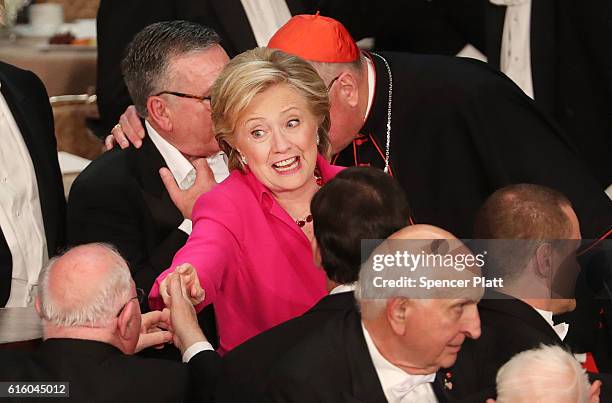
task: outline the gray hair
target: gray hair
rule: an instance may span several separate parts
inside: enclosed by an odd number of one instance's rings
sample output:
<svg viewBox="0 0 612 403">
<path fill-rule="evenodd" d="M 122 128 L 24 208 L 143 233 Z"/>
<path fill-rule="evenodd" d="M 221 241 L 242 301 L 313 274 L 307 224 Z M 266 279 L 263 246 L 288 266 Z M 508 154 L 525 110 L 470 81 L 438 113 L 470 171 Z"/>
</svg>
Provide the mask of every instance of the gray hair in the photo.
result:
<svg viewBox="0 0 612 403">
<path fill-rule="evenodd" d="M 128 89 L 137 111 L 142 118 L 148 116 L 146 104 L 149 97 L 163 90 L 162 85 L 166 84 L 169 62 L 174 57 L 193 52 L 205 50 L 210 47 L 219 44 L 221 38 L 213 29 L 196 23 L 179 20 L 154 23 L 146 27 L 135 36 L 128 46 L 121 64 L 122 73 Z"/>
<path fill-rule="evenodd" d="M 344 70 L 349 70 L 354 73 L 357 77 L 361 77 L 361 69 L 363 64 L 366 63 L 366 57 L 361 52 L 359 58 L 352 62 L 338 63 L 321 62 L 313 61 L 308 61 L 315 69 L 327 85 Z"/>
<path fill-rule="evenodd" d="M 497 374 L 497 403 L 507 403 L 521 401 L 588 403 L 589 399 L 589 392 L 590 386 L 587 375 L 584 370 L 572 355 L 558 346 L 550 346 L 542 345 L 538 348 L 519 353 L 501 367 Z"/>
<path fill-rule="evenodd" d="M 51 259 L 41 273 L 39 280 L 39 295 L 41 316 L 55 326 L 60 327 L 74 327 L 78 326 L 97 327 L 104 327 L 112 320 L 129 297 L 132 285 L 131 275 L 126 263 L 114 247 L 103 243 L 89 244 L 101 247 L 117 257 L 117 266 L 111 269 L 98 286 L 95 293 L 87 300 L 78 306 L 64 306 L 60 301 L 56 299 L 57 295 L 53 296 L 49 289 L 49 280 L 56 263 L 65 253 Z"/>
</svg>

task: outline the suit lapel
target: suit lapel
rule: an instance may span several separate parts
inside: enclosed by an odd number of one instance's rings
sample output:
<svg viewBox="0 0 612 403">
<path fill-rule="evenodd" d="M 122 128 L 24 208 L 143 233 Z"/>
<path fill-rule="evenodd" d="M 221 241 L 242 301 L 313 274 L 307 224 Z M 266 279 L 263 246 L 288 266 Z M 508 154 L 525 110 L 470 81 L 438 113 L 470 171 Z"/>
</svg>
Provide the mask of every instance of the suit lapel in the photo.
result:
<svg viewBox="0 0 612 403">
<path fill-rule="evenodd" d="M 346 330 L 343 341 L 351 379 L 351 395 L 345 396 L 346 400 L 351 402 L 374 403 L 382 403 L 387 402 L 381 385 L 364 338 L 360 316 L 355 308 L 349 312 L 345 318 Z"/>
<path fill-rule="evenodd" d="M 557 8 L 561 6 L 556 0 L 539 0 L 537 1 L 532 1 L 530 39 L 530 51 L 532 75 L 533 79 L 534 97 L 537 101 L 537 104 L 550 114 L 554 112 L 556 100 L 557 67 L 559 63 L 551 62 L 557 60 L 557 49 L 558 39 L 556 22 L 558 12 Z"/>
<path fill-rule="evenodd" d="M 154 220 L 160 228 L 164 229 L 169 228 L 174 229 L 182 222 L 183 218 L 180 212 L 171 199 L 159 175 L 159 169 L 166 166 L 165 161 L 147 134 L 143 142 L 142 147 L 138 150 L 131 148 L 130 150 L 133 154 L 130 159 L 135 165 L 136 178 L 140 185 L 144 200 Z"/>
<path fill-rule="evenodd" d="M 4 75 L 0 75 L 2 82 L 2 93 L 17 124 L 32 161 L 36 178 L 48 252 L 49 256 L 53 256 L 58 242 L 57 233 L 51 230 L 63 224 L 58 221 L 64 219 L 60 213 L 61 207 L 57 205 L 57 178 L 53 178 L 53 172 L 50 168 L 58 165 L 57 159 L 51 161 L 49 156 L 56 156 L 55 152 L 56 146 L 55 142 L 49 144 L 49 135 L 54 139 L 53 126 L 52 122 L 50 128 L 44 126 L 46 116 L 43 111 L 33 107 L 40 99 L 26 99 L 24 95 L 34 93 L 30 88 L 18 90 L 17 86 L 13 87 L 11 80 L 7 79 Z M 47 118 L 52 119 L 50 112 Z M 25 83 L 19 84 L 25 87 Z M 52 133 L 48 133 L 50 129 Z"/>
<path fill-rule="evenodd" d="M 488 290 L 486 295 L 480 302 L 478 306 L 480 311 L 491 311 L 506 316 L 511 316 L 518 319 L 544 335 L 548 338 L 550 343 L 554 343 L 563 347 L 564 343 L 542 316 L 533 308 L 527 304 L 519 300 L 503 294 Z"/>
<path fill-rule="evenodd" d="M 500 56 L 501 42 L 505 18 L 506 8 L 505 6 L 498 6 L 493 4 L 488 0 L 481 0 L 486 2 L 485 9 L 485 34 L 486 32 L 485 45 L 486 53 L 489 63 L 497 68 L 500 68 Z"/>
<path fill-rule="evenodd" d="M 257 47 L 257 43 L 252 30 L 247 16 L 240 0 L 211 0 L 210 2 L 220 23 L 222 32 L 221 33 L 224 38 L 229 44 L 232 49 L 226 49 L 231 56 L 240 53 L 245 50 L 251 49 Z"/>
</svg>

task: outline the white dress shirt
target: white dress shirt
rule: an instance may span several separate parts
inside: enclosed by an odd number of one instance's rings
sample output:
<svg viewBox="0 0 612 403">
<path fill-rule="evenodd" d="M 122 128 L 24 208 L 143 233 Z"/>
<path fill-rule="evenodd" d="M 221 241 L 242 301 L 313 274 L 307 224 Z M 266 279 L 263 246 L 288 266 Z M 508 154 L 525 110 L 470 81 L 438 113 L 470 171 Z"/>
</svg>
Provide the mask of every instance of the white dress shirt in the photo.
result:
<svg viewBox="0 0 612 403">
<path fill-rule="evenodd" d="M 177 183 L 180 189 L 184 190 L 190 188 L 195 181 L 196 171 L 192 164 L 173 146 L 167 141 L 145 120 L 145 125 L 148 133 L 151 139 L 163 158 Z M 222 151 L 206 158 L 206 159 L 214 175 L 215 180 L 218 184 L 229 176 L 229 171 L 225 159 L 225 155 Z M 192 223 L 190 219 L 185 219 L 178 228 L 189 235 L 192 230 Z"/>
<path fill-rule="evenodd" d="M 0 225 L 12 257 L 12 274 L 10 294 L 6 307 L 23 307 L 32 305 L 36 291 L 40 272 L 42 268 L 48 261 L 47 245 L 41 208 L 34 167 L 25 142 L 5 99 L 0 92 Z"/>
<path fill-rule="evenodd" d="M 276 32 L 281 27 L 291 18 L 291 13 L 285 0 L 240 0 L 244 9 L 255 37 L 258 47 L 267 46 L 270 39 Z"/>
<path fill-rule="evenodd" d="M 354 291 L 356 287 L 356 283 L 352 283 L 348 284 L 343 284 L 339 285 L 332 289 L 329 293 L 329 295 L 332 295 L 346 292 L 350 292 Z"/>
<path fill-rule="evenodd" d="M 362 322 L 362 327 L 365 340 L 377 374 L 386 398 L 389 403 L 436 403 L 438 401 L 433 391 L 431 384 L 435 379 L 436 374 L 420 375 L 410 375 L 400 368 L 394 365 L 382 356 L 375 345 L 369 333 Z"/>
<path fill-rule="evenodd" d="M 553 312 L 543 310 L 534 308 L 546 321 L 551 327 L 561 340 L 564 340 L 569 330 L 569 324 L 563 322 L 555 325 L 553 321 Z"/>
<path fill-rule="evenodd" d="M 525 93 L 533 99 L 534 95 L 531 66 L 530 45 L 531 0 L 490 0 L 491 3 L 501 6 L 506 6 L 505 18 L 500 53 L 500 70 L 513 80 Z"/>
</svg>

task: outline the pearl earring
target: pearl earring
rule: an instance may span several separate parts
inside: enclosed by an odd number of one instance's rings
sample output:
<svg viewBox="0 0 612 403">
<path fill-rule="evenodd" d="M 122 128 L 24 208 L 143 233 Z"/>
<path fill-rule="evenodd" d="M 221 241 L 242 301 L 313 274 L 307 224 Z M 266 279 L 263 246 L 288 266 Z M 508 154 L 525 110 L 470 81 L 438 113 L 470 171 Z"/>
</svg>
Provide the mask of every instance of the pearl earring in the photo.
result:
<svg viewBox="0 0 612 403">
<path fill-rule="evenodd" d="M 318 146 L 320 143 L 320 138 L 318 132 L 316 135 L 316 145 Z"/>
<path fill-rule="evenodd" d="M 246 165 L 244 166 L 248 165 L 247 162 L 246 158 L 242 155 L 240 155 L 240 159 L 243 165 Z"/>
</svg>

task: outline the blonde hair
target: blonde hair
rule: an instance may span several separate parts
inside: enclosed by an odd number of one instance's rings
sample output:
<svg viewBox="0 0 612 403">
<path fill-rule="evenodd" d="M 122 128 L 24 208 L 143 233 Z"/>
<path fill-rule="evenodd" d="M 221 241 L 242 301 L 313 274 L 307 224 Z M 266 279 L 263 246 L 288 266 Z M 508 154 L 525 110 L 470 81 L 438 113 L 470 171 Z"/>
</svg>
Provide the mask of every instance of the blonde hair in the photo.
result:
<svg viewBox="0 0 612 403">
<path fill-rule="evenodd" d="M 310 64 L 295 56 L 290 55 L 278 50 L 260 47 L 244 52 L 231 60 L 214 83 L 211 92 L 211 99 L 213 130 L 220 147 L 228 157 L 228 164 L 230 169 L 244 169 L 235 150 L 235 125 L 241 113 L 247 109 L 254 97 L 274 85 L 281 84 L 287 84 L 305 98 L 311 112 L 320 123 L 318 129 L 319 142 L 317 151 L 329 160 L 331 148 L 328 135 L 330 125 L 329 102 L 326 86 L 316 71 Z"/>
</svg>

